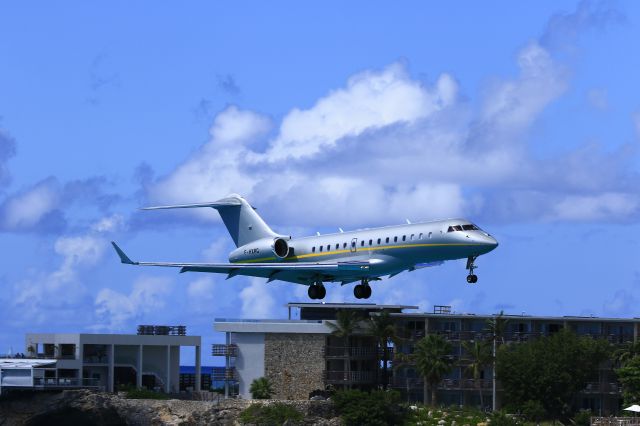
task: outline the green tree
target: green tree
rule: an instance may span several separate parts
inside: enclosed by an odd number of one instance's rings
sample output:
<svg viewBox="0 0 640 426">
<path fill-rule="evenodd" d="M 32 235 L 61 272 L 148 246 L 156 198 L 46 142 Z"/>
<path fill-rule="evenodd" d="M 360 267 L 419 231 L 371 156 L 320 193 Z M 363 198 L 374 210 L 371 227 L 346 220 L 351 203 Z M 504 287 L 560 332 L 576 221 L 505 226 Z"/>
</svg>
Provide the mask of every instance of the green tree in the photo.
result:
<svg viewBox="0 0 640 426">
<path fill-rule="evenodd" d="M 637 403 L 640 399 L 640 356 L 636 356 L 629 359 L 624 366 L 616 370 L 617 377 L 622 386 L 622 392 L 625 405 L 629 405 Z"/>
<path fill-rule="evenodd" d="M 395 342 L 399 340 L 399 337 L 393 320 L 387 311 L 384 311 L 379 315 L 372 316 L 369 320 L 367 331 L 368 334 L 376 339 L 378 347 L 382 351 L 383 371 L 383 386 L 386 391 L 388 384 L 388 365 L 389 355 L 388 346 L 389 342 Z"/>
<path fill-rule="evenodd" d="M 463 347 L 470 358 L 470 362 L 466 366 L 467 371 L 471 373 L 475 383 L 474 384 L 478 387 L 480 399 L 480 404 L 482 409 L 484 408 L 483 393 L 481 385 L 479 380 L 483 369 L 492 362 L 493 358 L 492 351 L 487 342 L 485 341 L 473 340 L 475 341 L 467 341 L 462 343 Z"/>
<path fill-rule="evenodd" d="M 437 403 L 437 387 L 446 374 L 450 373 L 453 368 L 453 360 L 451 356 L 452 344 L 440 335 L 430 334 L 416 342 L 415 352 L 410 356 L 416 365 L 416 369 L 424 379 L 424 403 L 427 404 L 427 400 L 428 390 L 431 389 L 431 404 L 435 406 Z"/>
<path fill-rule="evenodd" d="M 503 387 L 507 406 L 520 407 L 528 401 L 539 402 L 549 416 L 567 421 L 573 411 L 572 403 L 574 395 L 584 389 L 590 378 L 597 373 L 599 364 L 609 357 L 610 349 L 608 342 L 587 337 L 579 337 L 569 330 L 563 330 L 553 335 L 541 338 L 531 342 L 505 346 L 498 352 L 497 363 L 497 373 Z"/>
<path fill-rule="evenodd" d="M 269 381 L 266 377 L 259 377 L 261 378 L 254 379 L 250 386 L 250 391 L 253 399 L 269 399 L 272 394 L 272 390 L 271 385 Z"/>
<path fill-rule="evenodd" d="M 357 328 L 359 320 L 355 311 L 351 310 L 338 310 L 335 323 L 329 322 L 327 324 L 332 330 L 332 335 L 343 339 L 345 343 L 344 349 L 345 363 L 344 372 L 345 370 L 348 380 L 348 387 L 351 388 L 351 373 L 350 369 L 351 363 L 351 337 Z"/>
<path fill-rule="evenodd" d="M 365 392 L 358 390 L 343 390 L 335 393 L 332 399 L 339 414 L 345 426 L 358 426 L 362 425 L 375 426 L 398 425 L 403 424 L 407 413 L 400 404 L 400 394 L 396 391 L 379 391 Z"/>
<path fill-rule="evenodd" d="M 640 341 L 627 343 L 616 349 L 613 353 L 613 361 L 617 363 L 620 367 L 624 367 L 627 363 L 640 354 Z"/>
</svg>

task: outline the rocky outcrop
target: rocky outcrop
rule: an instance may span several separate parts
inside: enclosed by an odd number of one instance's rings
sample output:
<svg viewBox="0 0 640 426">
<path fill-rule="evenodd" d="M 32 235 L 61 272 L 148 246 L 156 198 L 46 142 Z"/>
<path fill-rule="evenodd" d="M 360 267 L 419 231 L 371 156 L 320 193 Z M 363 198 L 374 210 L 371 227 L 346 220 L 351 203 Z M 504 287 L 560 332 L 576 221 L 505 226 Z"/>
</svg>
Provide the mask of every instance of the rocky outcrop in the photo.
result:
<svg viewBox="0 0 640 426">
<path fill-rule="evenodd" d="M 27 425 L 31 426 L 52 425 L 133 425 L 238 425 L 237 417 L 251 403 L 269 404 L 273 401 L 224 400 L 220 402 L 172 400 L 155 400 L 127 399 L 114 394 L 78 390 L 53 393 L 18 394 L 0 400 L 0 426 Z M 336 416 L 332 403 L 325 401 L 286 401 L 305 415 L 303 425 L 325 425 L 338 426 L 341 420 Z"/>
</svg>

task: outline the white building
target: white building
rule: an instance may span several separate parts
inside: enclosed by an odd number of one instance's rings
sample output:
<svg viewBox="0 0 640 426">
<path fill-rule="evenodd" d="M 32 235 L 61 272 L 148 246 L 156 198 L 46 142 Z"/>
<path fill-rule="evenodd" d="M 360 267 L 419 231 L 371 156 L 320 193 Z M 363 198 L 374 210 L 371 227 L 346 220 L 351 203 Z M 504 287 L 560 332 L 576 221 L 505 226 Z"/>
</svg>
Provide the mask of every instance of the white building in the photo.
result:
<svg viewBox="0 0 640 426">
<path fill-rule="evenodd" d="M 201 336 L 110 334 L 68 334 L 32 333 L 26 335 L 25 343 L 26 353 L 31 357 L 50 359 L 56 361 L 54 366 L 43 370 L 44 380 L 53 383 L 65 383 L 88 384 L 102 388 L 110 392 L 116 391 L 119 385 L 126 385 L 161 390 L 165 392 L 178 392 L 179 386 L 180 346 L 191 346 L 195 347 L 196 389 L 200 388 Z"/>
</svg>

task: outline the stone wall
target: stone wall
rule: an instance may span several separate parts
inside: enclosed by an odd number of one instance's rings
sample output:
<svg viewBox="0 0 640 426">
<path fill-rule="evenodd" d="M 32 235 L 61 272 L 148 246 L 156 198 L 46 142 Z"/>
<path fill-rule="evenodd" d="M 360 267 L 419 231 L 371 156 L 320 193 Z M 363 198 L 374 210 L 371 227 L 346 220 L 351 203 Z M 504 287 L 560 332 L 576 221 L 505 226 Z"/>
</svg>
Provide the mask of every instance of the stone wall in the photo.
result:
<svg viewBox="0 0 640 426">
<path fill-rule="evenodd" d="M 266 333 L 265 338 L 265 375 L 271 383 L 274 393 L 272 397 L 276 399 L 308 399 L 310 392 L 319 389 L 324 389 L 323 372 L 325 368 L 324 356 L 325 336 L 317 334 L 286 334 Z"/>
</svg>

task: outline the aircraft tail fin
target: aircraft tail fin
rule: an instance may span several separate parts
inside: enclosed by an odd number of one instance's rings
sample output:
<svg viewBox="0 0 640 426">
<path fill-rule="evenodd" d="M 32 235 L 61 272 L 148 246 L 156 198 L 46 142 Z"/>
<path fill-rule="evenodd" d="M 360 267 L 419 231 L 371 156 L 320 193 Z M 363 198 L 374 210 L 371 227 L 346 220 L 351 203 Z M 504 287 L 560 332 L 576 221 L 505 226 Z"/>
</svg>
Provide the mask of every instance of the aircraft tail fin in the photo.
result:
<svg viewBox="0 0 640 426">
<path fill-rule="evenodd" d="M 216 209 L 219 213 L 228 231 L 237 247 L 242 246 L 256 240 L 268 237 L 276 237 L 278 236 L 263 220 L 246 200 L 237 194 L 232 194 L 227 197 L 214 202 L 150 207 L 141 209 L 144 210 L 210 207 Z"/>
</svg>

